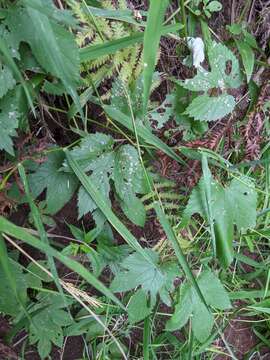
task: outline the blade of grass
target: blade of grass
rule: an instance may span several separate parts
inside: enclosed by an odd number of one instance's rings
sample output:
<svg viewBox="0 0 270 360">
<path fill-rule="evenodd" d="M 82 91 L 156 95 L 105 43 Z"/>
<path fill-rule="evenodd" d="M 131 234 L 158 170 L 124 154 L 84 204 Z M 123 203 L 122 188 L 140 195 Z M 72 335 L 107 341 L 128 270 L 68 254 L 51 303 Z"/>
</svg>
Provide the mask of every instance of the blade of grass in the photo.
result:
<svg viewBox="0 0 270 360">
<path fill-rule="evenodd" d="M 137 32 L 130 36 L 124 37 L 120 39 L 109 41 L 99 45 L 91 45 L 80 49 L 80 60 L 82 63 L 97 59 L 99 57 L 116 53 L 118 51 L 133 45 L 137 43 L 142 43 L 144 38 L 144 32 Z M 182 24 L 176 24 L 172 25 L 168 25 L 161 28 L 161 35 L 165 35 L 169 33 L 173 33 L 177 31 L 182 28 Z"/>
<path fill-rule="evenodd" d="M 91 179 L 84 173 L 76 160 L 72 156 L 67 149 L 65 149 L 66 157 L 69 165 L 74 172 L 85 189 L 110 223 L 115 229 L 125 240 L 133 249 L 139 253 L 151 264 L 156 267 L 152 260 L 144 250 L 141 246 L 136 239 L 126 227 L 118 218 L 113 212 L 106 201 L 104 197 L 96 188 L 91 181 Z"/>
<path fill-rule="evenodd" d="M 153 146 L 162 151 L 167 155 L 179 163 L 183 165 L 188 165 L 180 156 L 176 154 L 172 148 L 171 148 L 157 137 L 147 128 L 141 124 L 137 128 L 137 132 L 139 137 L 147 143 Z M 103 108 L 107 115 L 120 124 L 129 130 L 133 132 L 134 130 L 132 119 L 117 109 L 111 106 L 107 105 L 103 105 Z"/>
<path fill-rule="evenodd" d="M 214 222 L 211 203 L 212 205 L 211 186 L 211 180 L 212 178 L 211 173 L 209 169 L 208 163 L 208 159 L 206 154 L 202 154 L 202 165 L 203 175 L 205 187 L 204 196 L 205 194 L 205 200 L 207 211 L 208 222 L 209 222 L 211 235 L 213 254 L 215 258 L 216 256 L 216 240 L 214 228 Z"/>
<path fill-rule="evenodd" d="M 95 277 L 82 265 L 76 261 L 64 255 L 45 243 L 40 241 L 39 239 L 30 234 L 22 228 L 12 223 L 0 215 L 0 233 L 5 233 L 18 239 L 35 248 L 39 250 L 48 256 L 52 256 L 61 262 L 67 267 L 78 274 L 84 279 L 91 285 L 110 299 L 115 303 L 122 309 L 126 309 L 122 304 L 106 286 L 105 286 Z"/>
<path fill-rule="evenodd" d="M 205 306 L 210 311 L 205 299 L 192 272 L 184 254 L 179 243 L 173 230 L 166 216 L 166 215 L 158 202 L 155 202 L 154 207 L 155 210 L 159 221 L 164 230 L 166 235 L 168 239 L 171 243 L 175 252 L 177 259 L 185 274 L 188 280 L 190 281 L 198 295 L 200 299 Z"/>
<path fill-rule="evenodd" d="M 22 181 L 25 191 L 28 203 L 30 207 L 34 222 L 35 226 L 38 231 L 41 241 L 49 245 L 49 241 L 47 235 L 47 234 L 43 225 L 41 217 L 39 210 L 35 204 L 31 195 L 26 175 L 25 170 L 22 164 L 19 164 L 18 167 L 19 174 L 22 180 Z M 48 256 L 48 263 L 54 280 L 57 288 L 62 297 L 64 303 L 66 302 L 65 299 L 64 293 L 61 285 L 56 266 L 54 260 L 52 256 Z"/>
<path fill-rule="evenodd" d="M 147 23 L 144 35 L 143 52 L 143 63 L 144 67 L 143 76 L 143 82 L 144 86 L 143 95 L 143 114 L 145 115 L 147 111 L 148 104 L 150 93 L 151 86 L 153 75 L 155 69 L 158 51 L 161 35 L 162 25 L 168 4 L 168 0 L 150 0 L 150 7 L 148 13 Z"/>
<path fill-rule="evenodd" d="M 17 290 L 17 287 L 16 280 L 12 274 L 11 265 L 8 254 L 5 242 L 0 232 L 0 261 L 4 273 L 9 282 L 9 284 L 12 290 L 17 301 L 21 306 L 24 313 L 27 319 L 30 323 L 32 323 L 31 318 Z"/>
</svg>

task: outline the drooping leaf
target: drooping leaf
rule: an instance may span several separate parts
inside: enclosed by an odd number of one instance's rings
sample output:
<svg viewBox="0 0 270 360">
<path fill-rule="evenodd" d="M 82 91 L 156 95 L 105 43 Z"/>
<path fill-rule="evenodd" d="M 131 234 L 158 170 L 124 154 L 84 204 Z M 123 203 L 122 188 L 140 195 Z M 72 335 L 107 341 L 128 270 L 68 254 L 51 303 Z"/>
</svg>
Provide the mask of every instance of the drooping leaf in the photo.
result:
<svg viewBox="0 0 270 360">
<path fill-rule="evenodd" d="M 44 163 L 40 165 L 36 172 L 29 175 L 29 183 L 32 194 L 36 197 L 40 195 L 42 191 L 46 189 L 46 195 L 47 213 L 53 214 L 57 212 L 70 200 L 74 193 L 78 185 L 78 182 L 75 176 L 60 169 L 62 166 L 65 157 L 62 151 L 57 151 L 49 153 L 48 158 Z"/>
<path fill-rule="evenodd" d="M 246 75 L 247 81 L 248 84 L 250 80 L 253 72 L 255 61 L 255 55 L 253 50 L 250 45 L 246 42 L 237 40 L 235 40 L 237 47 L 241 56 Z"/>
<path fill-rule="evenodd" d="M 211 178 L 211 194 L 212 200 L 209 205 L 212 207 L 212 211 L 214 223 L 214 228 L 216 240 L 217 256 L 222 265 L 226 267 L 230 264 L 233 259 L 233 250 L 232 246 L 233 236 L 233 225 L 235 224 L 239 231 L 254 227 L 256 223 L 256 209 L 257 197 L 254 185 L 248 178 L 233 179 L 229 186 L 225 188 Z M 188 219 L 192 214 L 197 213 L 201 215 L 204 219 L 208 220 L 208 205 L 206 202 L 205 191 L 205 180 L 202 178 L 197 186 L 192 191 L 189 201 L 184 213 L 184 218 Z"/>
<path fill-rule="evenodd" d="M 193 100 L 184 113 L 192 117 L 196 120 L 203 121 L 211 121 L 220 119 L 232 112 L 234 108 L 236 103 L 233 96 L 227 94 L 223 94 L 217 97 L 211 97 L 207 94 L 199 96 Z"/>
</svg>

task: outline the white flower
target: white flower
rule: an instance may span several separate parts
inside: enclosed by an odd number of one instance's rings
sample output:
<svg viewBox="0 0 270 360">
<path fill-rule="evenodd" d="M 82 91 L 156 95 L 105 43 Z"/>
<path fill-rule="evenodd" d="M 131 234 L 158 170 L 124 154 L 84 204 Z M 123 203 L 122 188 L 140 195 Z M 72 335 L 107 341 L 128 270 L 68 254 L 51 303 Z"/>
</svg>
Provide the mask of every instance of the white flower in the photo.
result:
<svg viewBox="0 0 270 360">
<path fill-rule="evenodd" d="M 189 37 L 187 42 L 188 46 L 192 53 L 194 67 L 199 68 L 201 68 L 201 64 L 205 59 L 204 48 L 204 44 L 203 40 L 199 37 L 194 38 L 190 37 Z"/>
</svg>

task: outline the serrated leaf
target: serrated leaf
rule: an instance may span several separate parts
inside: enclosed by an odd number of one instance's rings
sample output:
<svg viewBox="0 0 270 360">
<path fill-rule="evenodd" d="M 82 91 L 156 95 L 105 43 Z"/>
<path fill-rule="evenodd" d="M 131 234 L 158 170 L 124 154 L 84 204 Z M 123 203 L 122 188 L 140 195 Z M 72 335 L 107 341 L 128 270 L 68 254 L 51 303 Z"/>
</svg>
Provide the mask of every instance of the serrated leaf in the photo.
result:
<svg viewBox="0 0 270 360">
<path fill-rule="evenodd" d="M 129 256 L 123 261 L 121 265 L 124 270 L 116 275 L 111 285 L 111 290 L 115 292 L 119 292 L 126 291 L 141 285 L 142 289 L 146 292 L 150 292 L 152 298 L 155 298 L 159 290 L 164 284 L 165 280 L 165 276 L 159 271 L 157 267 L 158 263 L 158 254 L 153 251 L 149 249 L 144 249 L 151 258 L 154 264 L 148 263 L 142 255 L 138 253 L 134 253 Z"/>
<path fill-rule="evenodd" d="M 29 183 L 32 194 L 36 197 L 40 195 L 42 191 L 46 189 L 46 195 L 47 213 L 53 214 L 57 212 L 70 200 L 74 193 L 77 187 L 78 183 L 77 179 L 73 174 L 67 173 L 61 170 L 62 165 L 65 158 L 63 151 L 56 151 L 49 153 L 48 158 L 43 164 L 41 164 L 35 173 L 29 175 Z"/>
<path fill-rule="evenodd" d="M 128 305 L 127 309 L 130 323 L 133 324 L 142 320 L 146 318 L 151 312 L 151 307 L 148 307 L 147 302 L 147 294 L 144 290 L 140 289 L 136 291 L 136 292 L 131 298 Z"/>
<path fill-rule="evenodd" d="M 0 150 L 6 150 L 9 154 L 14 155 L 12 137 L 17 135 L 16 130 L 18 126 L 18 121 L 19 115 L 17 107 L 16 101 L 14 101 L 14 96 L 13 92 L 8 93 L 0 102 Z"/>
<path fill-rule="evenodd" d="M 241 57 L 245 71 L 247 80 L 247 82 L 248 84 L 250 80 L 253 72 L 255 61 L 255 55 L 253 50 L 249 45 L 249 44 L 243 41 L 235 40 L 237 47 L 241 56 Z"/>
<path fill-rule="evenodd" d="M 205 94 L 194 99 L 191 103 L 187 108 L 184 113 L 192 117 L 196 120 L 203 121 L 212 121 L 220 119 L 229 114 L 234 108 L 236 103 L 233 96 L 227 94 L 223 94 L 217 97 L 210 97 L 209 95 Z"/>
<path fill-rule="evenodd" d="M 9 90 L 13 89 L 16 84 L 16 82 L 14 78 L 13 77 L 12 71 L 6 65 L 2 65 L 1 67 L 0 65 L 0 98 L 1 98 L 5 95 L 6 95 Z"/>
<path fill-rule="evenodd" d="M 200 276 L 199 281 L 199 285 L 206 301 L 209 305 L 217 309 L 223 310 L 231 308 L 231 304 L 229 296 L 227 292 L 218 278 L 210 271 L 204 271 Z"/>
<path fill-rule="evenodd" d="M 208 55 L 211 71 L 209 72 L 203 69 L 200 69 L 195 77 L 191 79 L 186 79 L 182 84 L 183 87 L 188 89 L 192 91 L 206 91 L 212 88 L 220 88 L 223 90 L 229 88 L 238 88 L 241 84 L 241 76 L 240 72 L 239 63 L 235 55 L 225 46 L 212 41 L 212 43 L 208 50 Z M 228 65 L 230 65 L 230 71 L 228 71 Z"/>
<path fill-rule="evenodd" d="M 167 322 L 166 329 L 172 331 L 180 329 L 185 325 L 191 316 L 191 325 L 195 336 L 200 342 L 204 342 L 210 335 L 213 327 L 214 321 L 213 315 L 206 307 L 200 299 L 194 288 L 190 284 L 186 283 L 180 287 L 180 299 L 170 320 Z M 229 296 L 219 280 L 214 274 L 207 270 L 202 273 L 197 279 L 198 285 L 205 299 L 207 304 L 221 310 L 224 310 L 231 307 Z"/>
<path fill-rule="evenodd" d="M 10 12 L 7 22 L 8 26 L 17 42 L 27 42 L 30 46 L 37 60 L 44 69 L 63 81 L 67 91 L 72 87 L 77 85 L 79 81 L 79 52 L 74 37 L 70 32 L 53 20 L 53 17 L 48 17 L 38 9 L 42 8 L 42 2 L 39 0 L 30 1 L 32 2 L 25 1 L 26 8 L 18 7 Z M 54 7 L 55 13 L 60 11 Z M 33 20 L 29 23 L 29 17 Z"/>
<path fill-rule="evenodd" d="M 114 175 L 113 173 L 116 192 L 121 200 L 120 204 L 121 204 L 122 209 L 128 218 L 136 224 L 140 226 L 144 225 L 146 217 L 146 213 L 143 205 L 140 200 L 136 197 L 136 193 L 140 193 L 144 190 L 143 181 L 144 177 L 143 174 L 143 170 L 139 159 L 137 150 L 133 147 L 129 145 L 123 145 L 118 151 L 115 158 Z"/>
<path fill-rule="evenodd" d="M 162 128 L 170 119 L 174 112 L 174 108 L 173 104 L 174 100 L 174 96 L 172 94 L 168 94 L 170 95 L 167 95 L 164 101 L 158 108 L 158 109 L 151 111 L 148 115 L 148 116 L 152 123 L 153 121 L 155 126 L 158 129 Z"/>
</svg>

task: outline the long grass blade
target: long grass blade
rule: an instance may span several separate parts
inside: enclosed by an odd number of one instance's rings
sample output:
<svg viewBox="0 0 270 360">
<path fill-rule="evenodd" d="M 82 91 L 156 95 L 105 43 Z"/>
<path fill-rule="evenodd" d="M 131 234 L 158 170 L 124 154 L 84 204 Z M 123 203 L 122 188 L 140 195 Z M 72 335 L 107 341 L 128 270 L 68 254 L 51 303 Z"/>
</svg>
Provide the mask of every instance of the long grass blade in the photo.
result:
<svg viewBox="0 0 270 360">
<path fill-rule="evenodd" d="M 44 227 L 42 222 L 41 215 L 38 208 L 37 207 L 34 202 L 30 192 L 29 186 L 26 175 L 25 170 L 22 164 L 18 164 L 18 169 L 25 191 L 29 206 L 30 206 L 31 211 L 36 229 L 37 229 L 41 240 L 42 241 L 47 244 L 49 244 L 49 241 Z M 57 288 L 62 297 L 62 298 L 65 304 L 65 296 L 61 285 L 56 266 L 54 260 L 52 256 L 48 256 L 48 263 L 54 280 Z"/>
<path fill-rule="evenodd" d="M 163 228 L 166 234 L 168 239 L 171 243 L 175 252 L 178 261 L 188 279 L 191 283 L 196 291 L 201 300 L 208 310 L 209 310 L 209 308 L 203 295 L 193 274 L 191 270 L 184 254 L 179 243 L 173 230 L 166 216 L 166 215 L 158 202 L 155 202 L 154 207 L 155 210 L 159 221 Z"/>
<path fill-rule="evenodd" d="M 64 255 L 53 248 L 32 235 L 22 228 L 12 223 L 0 215 L 0 233 L 7 234 L 16 238 L 35 248 L 39 250 L 48 256 L 51 256 L 63 263 L 67 267 L 78 274 L 84 279 L 91 285 L 103 294 L 110 299 L 122 309 L 126 309 L 122 304 L 106 286 L 105 286 L 95 277 L 82 265 L 76 261 Z"/>
<path fill-rule="evenodd" d="M 150 92 L 153 75 L 155 69 L 158 51 L 161 35 L 162 25 L 164 18 L 166 9 L 168 5 L 168 0 L 150 0 L 150 8 L 148 12 L 147 24 L 144 35 L 143 54 L 143 66 L 144 64 L 143 79 L 144 88 L 143 95 L 143 104 L 144 114 L 146 114 Z"/>
<path fill-rule="evenodd" d="M 183 165 L 187 165 L 185 161 L 181 157 L 175 153 L 173 149 L 163 142 L 157 137 L 147 128 L 141 124 L 137 127 L 137 131 L 139 138 L 149 144 L 162 151 L 167 155 L 179 163 Z M 134 128 L 132 121 L 130 117 L 124 114 L 119 110 L 113 107 L 108 105 L 104 105 L 103 108 L 107 115 L 120 124 L 129 130 L 133 132 Z"/>
<path fill-rule="evenodd" d="M 80 61 L 83 62 L 94 60 L 102 56 L 113 54 L 118 51 L 133 45 L 137 43 L 142 43 L 144 38 L 143 32 L 137 32 L 130 36 L 124 37 L 120 39 L 109 41 L 99 45 L 91 45 L 80 49 Z M 183 26 L 180 24 L 176 24 L 172 25 L 168 25 L 161 28 L 161 35 L 165 35 L 169 33 L 173 33 L 178 31 Z"/>
</svg>

